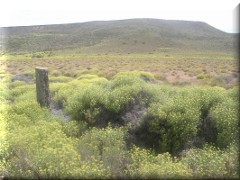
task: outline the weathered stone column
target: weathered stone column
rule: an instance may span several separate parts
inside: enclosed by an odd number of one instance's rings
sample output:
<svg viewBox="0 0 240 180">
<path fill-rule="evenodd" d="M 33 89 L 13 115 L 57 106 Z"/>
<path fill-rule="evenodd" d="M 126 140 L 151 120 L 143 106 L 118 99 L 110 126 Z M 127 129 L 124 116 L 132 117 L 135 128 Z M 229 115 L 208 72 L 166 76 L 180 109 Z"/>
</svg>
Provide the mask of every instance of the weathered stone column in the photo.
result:
<svg viewBox="0 0 240 180">
<path fill-rule="evenodd" d="M 37 100 L 41 107 L 49 107 L 50 102 L 48 101 L 50 100 L 49 95 L 49 89 L 48 72 L 48 68 L 42 67 L 36 67 L 35 71 L 36 75 L 36 84 Z"/>
</svg>

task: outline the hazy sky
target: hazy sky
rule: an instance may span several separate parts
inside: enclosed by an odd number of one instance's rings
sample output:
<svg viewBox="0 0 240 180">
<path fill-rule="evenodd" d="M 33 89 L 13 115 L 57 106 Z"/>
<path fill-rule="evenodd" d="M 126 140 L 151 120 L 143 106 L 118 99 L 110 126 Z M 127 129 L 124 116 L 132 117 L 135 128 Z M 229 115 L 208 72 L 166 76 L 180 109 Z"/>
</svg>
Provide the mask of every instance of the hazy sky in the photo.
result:
<svg viewBox="0 0 240 180">
<path fill-rule="evenodd" d="M 68 23 L 107 20 L 112 20 L 136 18 L 149 18 L 183 20 L 203 21 L 223 31 L 230 32 L 236 32 L 235 24 L 236 24 L 234 12 L 235 7 L 239 4 L 239 0 L 2 0 L 0 3 L 0 27 L 13 26 L 39 25 L 44 24 L 51 24 Z"/>
</svg>

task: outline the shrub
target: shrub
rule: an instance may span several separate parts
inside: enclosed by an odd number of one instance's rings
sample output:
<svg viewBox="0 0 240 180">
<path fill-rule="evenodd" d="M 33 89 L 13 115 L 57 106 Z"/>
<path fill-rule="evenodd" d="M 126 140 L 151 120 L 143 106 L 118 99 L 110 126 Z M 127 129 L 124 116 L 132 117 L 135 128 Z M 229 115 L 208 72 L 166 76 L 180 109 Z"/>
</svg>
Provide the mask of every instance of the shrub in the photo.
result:
<svg viewBox="0 0 240 180">
<path fill-rule="evenodd" d="M 124 75 L 120 76 L 117 76 L 110 82 L 103 80 L 98 79 L 96 84 L 96 78 L 92 76 L 87 79 L 81 79 L 76 87 L 82 90 L 72 92 L 73 90 L 66 86 L 64 90 L 60 88 L 58 95 L 58 99 L 65 99 L 66 111 L 71 114 L 73 119 L 80 120 L 84 120 L 91 125 L 97 124 L 106 121 L 118 121 L 121 112 L 125 111 L 129 104 L 134 102 L 141 102 L 145 103 L 144 87 L 146 83 L 138 77 L 134 76 L 128 76 Z M 68 92 L 71 95 L 67 97 Z M 100 118 L 105 116 L 105 119 Z"/>
<path fill-rule="evenodd" d="M 8 134 L 9 125 L 6 117 L 7 101 L 6 102 L 7 94 L 7 87 L 5 83 L 3 83 L 0 81 L 0 119 L 0 175 L 3 177 L 6 173 L 7 175 L 7 168 L 8 164 L 7 160 L 9 144 L 7 136 Z"/>
<path fill-rule="evenodd" d="M 83 75 L 82 75 L 77 78 L 78 80 L 87 79 L 96 79 L 100 78 L 96 75 L 89 74 L 85 74 Z"/>
<path fill-rule="evenodd" d="M 205 87 L 203 88 L 195 88 L 193 92 L 192 90 L 191 97 L 192 98 L 194 98 L 200 109 L 203 116 L 206 116 L 210 109 L 220 103 L 224 102 L 226 97 L 226 91 L 224 88 L 218 87 Z"/>
<path fill-rule="evenodd" d="M 197 79 L 209 79 L 210 77 L 210 75 L 202 73 L 197 75 Z"/>
<path fill-rule="evenodd" d="M 7 134 L 8 130 L 7 126 L 8 126 L 7 122 L 3 115 L 4 114 L 0 114 L 0 128 L 1 126 L 0 131 L 0 174 L 3 175 L 7 173 L 7 160 L 6 158 L 8 154 L 8 150 L 9 144 L 7 140 Z"/>
<path fill-rule="evenodd" d="M 192 95 L 193 99 L 194 98 L 197 105 L 201 112 L 199 129 L 198 136 L 204 139 L 204 141 L 208 142 L 209 143 L 216 143 L 218 134 L 218 130 L 216 126 L 216 121 L 213 119 L 210 111 L 214 108 L 228 99 L 227 94 L 225 89 L 218 87 L 212 87 L 210 88 L 197 88 Z"/>
<path fill-rule="evenodd" d="M 9 99 L 13 101 L 18 97 L 24 94 L 25 93 L 29 92 L 30 91 L 35 91 L 36 88 L 35 85 L 21 85 L 23 86 L 18 86 L 10 91 L 9 92 Z"/>
<path fill-rule="evenodd" d="M 112 177 L 112 176 L 106 168 L 105 170 L 105 168 L 102 161 L 97 160 L 93 158 L 92 158 L 88 161 L 82 162 L 80 166 L 80 167 L 76 173 L 77 175 L 72 178 L 83 179 L 108 179 Z"/>
<path fill-rule="evenodd" d="M 60 178 L 105 178 L 110 176 L 104 168 L 102 162 L 94 160 L 87 162 L 81 162 L 80 155 L 77 150 L 76 141 L 75 137 L 80 136 L 87 126 L 84 123 L 80 124 L 73 121 L 62 123 L 46 109 L 42 108 L 36 103 L 24 101 L 15 104 L 8 108 L 6 112 L 6 120 L 8 123 L 9 131 L 8 136 L 9 146 L 8 150 L 9 154 L 7 157 L 7 167 L 4 163 L 4 170 L 1 166 L 1 171 L 6 171 L 10 177 L 15 178 L 15 177 L 22 178 Z M 3 164 L 1 161 L 0 166 Z"/>
<path fill-rule="evenodd" d="M 0 76 L 1 76 L 0 80 L 1 84 L 4 83 L 4 84 L 8 84 L 12 82 L 12 77 L 13 79 L 14 75 L 5 73 L 1 73 L 0 71 Z"/>
<path fill-rule="evenodd" d="M 50 75 L 57 77 L 57 76 L 61 76 L 63 74 L 59 71 L 55 70 L 49 73 L 52 74 Z"/>
<path fill-rule="evenodd" d="M 23 101 L 25 102 L 20 102 L 15 104 L 10 107 L 9 108 L 7 111 L 10 115 L 11 114 L 26 115 L 28 117 L 32 120 L 35 121 L 41 119 L 45 119 L 49 114 L 48 109 L 41 108 L 39 104 L 36 102 L 31 102 Z"/>
<path fill-rule="evenodd" d="M 87 129 L 87 123 L 82 121 L 78 121 L 70 120 L 72 121 L 62 122 L 62 129 L 65 134 L 69 137 L 80 137 Z"/>
<path fill-rule="evenodd" d="M 210 111 L 216 107 L 229 99 L 226 92 L 228 92 L 222 88 L 216 87 L 192 88 L 186 87 L 179 88 L 161 87 L 151 85 L 153 86 L 148 86 L 149 94 L 152 94 L 150 106 L 148 108 L 145 118 L 132 133 L 138 139 L 136 142 L 141 144 L 141 146 L 153 148 L 158 152 L 166 152 L 177 153 L 191 142 L 193 142 L 196 137 L 202 139 L 201 144 L 205 142 L 213 143 L 217 142 L 218 131 L 222 131 L 220 127 L 216 123 L 214 118 Z M 231 123 L 231 128 L 227 128 L 231 133 L 236 123 L 236 116 L 231 121 L 225 120 Z M 227 113 L 232 116 L 233 111 Z M 229 102 L 225 103 L 229 105 Z M 196 142 L 194 145 L 200 142 Z M 236 136 L 235 132 L 234 138 Z"/>
<path fill-rule="evenodd" d="M 193 99 L 189 99 L 188 95 L 179 95 L 164 104 L 160 104 L 156 103 L 152 104 L 148 109 L 148 111 L 146 119 L 147 129 L 151 137 L 155 137 L 149 142 L 152 147 L 154 146 L 157 151 L 164 152 L 168 152 L 175 153 L 184 147 L 188 141 L 194 137 L 197 133 L 200 116 L 200 112 L 195 103 Z"/>
<path fill-rule="evenodd" d="M 121 73 L 117 74 L 117 75 L 113 77 L 112 81 L 113 85 L 113 87 L 123 86 L 130 85 L 140 84 L 144 83 L 144 80 L 139 77 L 140 75 L 141 77 L 141 74 L 137 75 L 129 73 Z"/>
<path fill-rule="evenodd" d="M 140 78 L 145 81 L 151 81 L 155 80 L 154 75 L 148 72 L 140 71 L 132 71 L 128 72 L 122 72 L 118 73 L 115 77 L 123 76 L 127 76 L 134 77 L 132 76 Z"/>
<path fill-rule="evenodd" d="M 25 85 L 26 83 L 22 81 L 17 81 L 19 80 L 12 82 L 9 84 L 9 88 L 11 89 L 21 86 Z"/>
<path fill-rule="evenodd" d="M 208 85 L 215 86 L 226 87 L 224 88 L 229 87 L 226 85 L 230 82 L 225 82 L 225 80 L 221 77 L 213 77 L 212 76 L 211 81 L 207 82 L 210 84 Z"/>
<path fill-rule="evenodd" d="M 81 136 L 79 140 L 78 147 L 80 153 L 83 161 L 91 161 L 92 158 L 99 162 L 103 162 L 103 167 L 109 171 L 113 176 L 118 177 L 123 176 L 122 172 L 125 165 L 124 163 L 126 154 L 126 148 L 125 141 L 126 129 L 122 128 L 113 128 L 109 126 L 106 128 L 102 129 L 92 128 L 91 130 L 87 131 Z"/>
<path fill-rule="evenodd" d="M 143 86 L 139 83 L 134 83 L 134 81 L 131 85 L 125 84 L 124 86 L 118 82 L 113 82 L 113 86 L 114 88 L 110 90 L 107 99 L 107 103 L 106 101 L 105 107 L 109 110 L 115 113 L 119 113 L 120 111 L 124 110 L 129 103 L 132 102 L 138 98 L 141 100 L 138 96 L 143 90 Z M 128 83 L 126 82 L 121 82 L 124 83 Z"/>
<path fill-rule="evenodd" d="M 17 103 L 25 101 L 32 102 L 30 101 L 35 102 L 37 102 L 37 98 L 36 91 L 32 91 L 30 90 L 16 97 L 15 98 L 15 103 Z"/>
<path fill-rule="evenodd" d="M 57 83 L 55 82 L 61 83 L 65 83 L 69 82 L 73 80 L 73 78 L 64 76 L 60 76 L 56 77 L 50 77 L 49 80 L 50 83 Z"/>
<path fill-rule="evenodd" d="M 100 106 L 106 98 L 106 95 L 102 87 L 98 85 L 92 85 L 88 87 L 86 87 L 80 91 L 75 93 L 75 94 L 67 99 L 68 103 L 66 107 L 67 112 L 71 114 L 72 118 L 78 120 L 84 120 L 90 124 L 94 124 L 95 123 L 100 112 Z"/>
<path fill-rule="evenodd" d="M 237 160 L 237 151 L 236 146 L 230 146 L 228 150 L 224 152 L 212 146 L 208 145 L 207 145 L 202 148 L 204 149 L 193 148 L 188 151 L 186 155 L 181 161 L 182 162 L 186 164 L 192 171 L 193 176 L 199 178 L 234 178 L 238 177 L 237 172 L 238 163 Z"/>
<path fill-rule="evenodd" d="M 9 83 L 5 83 L 1 81 L 0 82 L 0 100 L 2 105 L 3 103 L 3 102 L 10 98 L 8 86 L 7 84 Z"/>
<path fill-rule="evenodd" d="M 216 144 L 218 145 L 216 146 L 223 148 L 228 146 L 229 144 L 234 143 L 238 143 L 239 131 L 238 125 L 239 115 L 239 107 L 237 102 L 232 100 L 228 100 L 226 97 L 226 100 L 222 103 L 211 109 L 211 117 L 216 124 L 217 131 L 218 131 Z"/>
<path fill-rule="evenodd" d="M 39 58 L 43 58 L 44 56 L 44 54 L 40 52 L 38 53 L 33 53 L 32 55 L 32 59 Z"/>
<path fill-rule="evenodd" d="M 77 96 L 77 93 L 83 93 L 87 87 L 93 84 L 99 85 L 98 84 L 106 83 L 108 81 L 104 78 L 91 78 L 93 79 L 88 79 L 74 80 L 68 83 L 63 85 L 59 90 L 54 97 L 54 100 L 59 104 L 64 105 L 62 106 L 67 106 L 68 102 L 72 102 L 71 101 L 74 96 L 75 98 L 75 93 Z M 71 100 L 69 100 L 70 98 Z"/>
<path fill-rule="evenodd" d="M 146 179 L 151 178 L 163 179 L 172 178 L 187 178 L 192 177 L 191 174 L 191 170 L 183 163 L 174 158 L 173 159 L 169 153 L 160 154 L 156 156 L 152 154 L 149 150 L 139 149 L 141 148 L 134 147 L 131 152 L 131 163 L 127 166 L 126 173 L 132 178 L 142 178 Z"/>
<path fill-rule="evenodd" d="M 93 75 L 85 75 L 76 80 L 70 82 L 65 85 L 58 91 L 57 98 L 64 102 L 67 111 L 75 120 L 87 122 L 91 126 L 97 125 L 101 127 L 105 127 L 109 121 L 120 124 L 124 123 L 122 116 L 133 108 L 136 104 L 142 107 L 149 107 L 143 121 L 137 123 L 134 129 L 130 130 L 137 142 L 143 141 L 147 147 L 153 148 L 158 152 L 166 152 L 177 153 L 184 148 L 196 137 L 200 137 L 203 141 L 202 142 L 216 143 L 219 129 L 209 110 L 212 109 L 228 99 L 228 95 L 225 89 L 217 87 L 198 87 L 188 88 L 190 87 L 175 88 L 168 86 L 161 86 L 152 84 L 148 84 L 137 75 L 129 73 L 120 73 L 110 81 L 105 80 Z"/>
<path fill-rule="evenodd" d="M 232 88 L 228 90 L 227 89 L 227 93 L 228 97 L 235 101 L 235 100 L 239 98 L 239 86 L 236 86 Z"/>
<path fill-rule="evenodd" d="M 9 171 L 11 177 L 30 178 L 39 178 L 62 177 L 71 177 L 75 175 L 73 172 L 80 166 L 80 157 L 75 148 L 71 139 L 67 138 L 65 134 L 61 131 L 61 127 L 59 123 L 53 122 L 40 121 L 36 123 L 36 124 L 24 127 L 20 126 L 16 127 L 13 132 L 11 131 L 8 138 L 10 146 L 9 148 L 11 153 L 9 159 L 11 169 Z"/>
</svg>

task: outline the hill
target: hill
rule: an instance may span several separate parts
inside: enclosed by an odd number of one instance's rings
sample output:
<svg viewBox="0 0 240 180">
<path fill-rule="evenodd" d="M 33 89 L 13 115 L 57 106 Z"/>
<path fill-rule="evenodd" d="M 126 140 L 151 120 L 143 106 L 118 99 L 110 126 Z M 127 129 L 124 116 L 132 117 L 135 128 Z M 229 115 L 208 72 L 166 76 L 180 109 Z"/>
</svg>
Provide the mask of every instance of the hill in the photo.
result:
<svg viewBox="0 0 240 180">
<path fill-rule="evenodd" d="M 203 22 L 180 21 L 170 20 L 148 19 L 131 19 L 129 20 L 105 21 L 101 21 L 81 23 L 50 25 L 46 25 L 19 27 L 9 27 L 1 28 L 2 34 L 4 35 L 1 42 L 5 52 L 12 52 L 23 53 L 28 52 L 51 51 L 59 50 L 70 51 L 80 53 L 158 53 L 163 52 L 188 51 L 203 51 L 226 52 L 232 51 L 234 47 L 233 41 L 234 37 L 233 35 L 218 30 Z"/>
</svg>

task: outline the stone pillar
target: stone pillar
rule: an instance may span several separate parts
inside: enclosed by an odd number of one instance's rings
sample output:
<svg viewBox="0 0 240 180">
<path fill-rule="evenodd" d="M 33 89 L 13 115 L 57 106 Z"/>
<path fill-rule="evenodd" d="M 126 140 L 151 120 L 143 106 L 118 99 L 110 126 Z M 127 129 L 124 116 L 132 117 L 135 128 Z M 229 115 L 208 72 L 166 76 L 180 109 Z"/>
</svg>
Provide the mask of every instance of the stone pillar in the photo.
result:
<svg viewBox="0 0 240 180">
<path fill-rule="evenodd" d="M 37 97 L 37 101 L 40 105 L 42 107 L 46 107 L 48 108 L 50 103 L 49 100 L 50 100 L 49 95 L 49 89 L 48 72 L 48 68 L 42 67 L 36 67 L 35 71 L 36 75 L 36 87 Z"/>
</svg>

